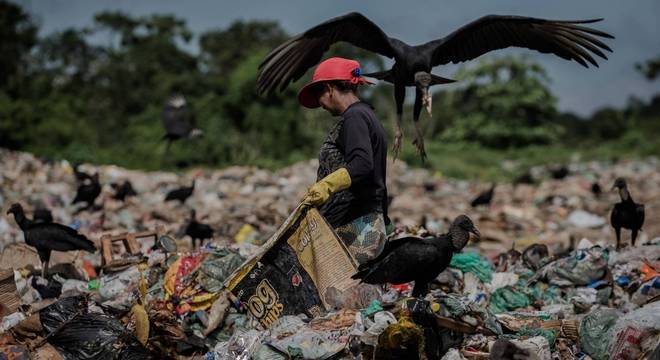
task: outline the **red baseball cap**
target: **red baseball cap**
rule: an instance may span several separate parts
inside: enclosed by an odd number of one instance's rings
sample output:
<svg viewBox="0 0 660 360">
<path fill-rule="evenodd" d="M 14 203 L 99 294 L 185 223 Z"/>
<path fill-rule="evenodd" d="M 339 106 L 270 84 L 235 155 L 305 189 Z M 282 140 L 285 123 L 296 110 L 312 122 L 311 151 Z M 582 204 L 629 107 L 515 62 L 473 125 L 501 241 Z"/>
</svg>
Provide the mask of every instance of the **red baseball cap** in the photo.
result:
<svg viewBox="0 0 660 360">
<path fill-rule="evenodd" d="M 314 72 L 312 81 L 304 86 L 298 93 L 298 100 L 301 105 L 308 108 L 315 108 L 320 107 L 317 96 L 313 93 L 312 89 L 314 85 L 320 82 L 338 80 L 346 80 L 359 85 L 372 83 L 361 76 L 361 69 L 358 61 L 337 57 L 333 57 L 325 60 L 318 65 Z"/>
</svg>

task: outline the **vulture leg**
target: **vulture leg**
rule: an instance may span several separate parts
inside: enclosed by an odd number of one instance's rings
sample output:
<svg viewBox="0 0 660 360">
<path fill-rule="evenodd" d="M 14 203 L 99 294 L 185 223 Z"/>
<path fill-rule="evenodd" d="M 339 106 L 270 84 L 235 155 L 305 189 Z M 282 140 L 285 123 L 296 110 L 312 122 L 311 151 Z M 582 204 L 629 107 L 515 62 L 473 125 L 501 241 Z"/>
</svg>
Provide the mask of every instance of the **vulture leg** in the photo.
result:
<svg viewBox="0 0 660 360">
<path fill-rule="evenodd" d="M 615 229 L 616 239 L 616 250 L 619 250 L 620 248 L 620 243 L 621 229 L 620 227 L 616 227 Z"/>
<path fill-rule="evenodd" d="M 42 277 L 45 278 L 47 277 L 48 270 L 49 264 L 49 260 L 47 260 L 42 263 Z"/>
<path fill-rule="evenodd" d="M 418 297 L 423 298 L 428 292 L 428 283 L 419 281 L 415 281 L 415 282 L 412 293 L 412 297 Z"/>
<path fill-rule="evenodd" d="M 427 158 L 424 146 L 423 136 L 419 121 L 420 113 L 421 115 L 423 94 L 421 90 L 416 89 L 416 94 L 414 106 L 414 114 L 413 118 L 415 127 L 416 137 L 413 141 L 413 144 L 416 146 L 417 152 L 421 157 L 423 162 L 425 162 Z"/>
<path fill-rule="evenodd" d="M 638 230 L 637 229 L 633 229 L 632 231 L 631 238 L 631 244 L 633 248 L 635 246 L 635 242 L 638 234 Z"/>
<path fill-rule="evenodd" d="M 392 150 L 394 160 L 397 160 L 400 150 L 402 137 L 403 135 L 401 122 L 402 122 L 403 105 L 405 97 L 405 86 L 401 86 L 397 84 L 395 86 L 396 117 L 396 120 L 394 134 L 394 141 Z"/>
<path fill-rule="evenodd" d="M 38 254 L 41 261 L 42 268 L 41 277 L 46 278 L 48 271 L 48 267 L 50 256 L 50 250 L 46 250 L 42 249 L 43 250 L 38 250 Z"/>
</svg>

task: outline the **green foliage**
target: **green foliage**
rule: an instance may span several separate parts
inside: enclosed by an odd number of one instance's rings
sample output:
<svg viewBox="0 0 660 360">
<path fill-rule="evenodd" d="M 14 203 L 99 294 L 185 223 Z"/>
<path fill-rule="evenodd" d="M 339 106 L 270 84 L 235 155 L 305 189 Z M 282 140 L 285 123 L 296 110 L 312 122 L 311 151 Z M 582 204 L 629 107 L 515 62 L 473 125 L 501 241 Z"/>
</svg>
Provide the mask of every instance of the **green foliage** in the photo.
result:
<svg viewBox="0 0 660 360">
<path fill-rule="evenodd" d="M 22 77 L 26 76 L 28 71 L 27 67 L 26 56 L 37 42 L 37 27 L 32 21 L 31 17 L 17 5 L 4 1 L 0 1 L 0 90 L 7 91 L 15 95 L 20 90 Z"/>
<path fill-rule="evenodd" d="M 656 58 L 648 60 L 644 63 L 636 65 L 636 68 L 650 80 L 655 80 L 660 73 L 660 56 L 656 57 Z"/>
<path fill-rule="evenodd" d="M 549 80 L 544 70 L 538 65 L 524 58 L 505 57 L 481 61 L 478 66 L 468 69 L 464 68 L 458 71 L 455 77 L 468 85 L 463 88 L 456 90 L 449 105 L 455 112 L 454 124 L 441 135 L 443 139 L 449 141 L 475 141 L 489 147 L 500 148 L 521 147 L 533 144 L 548 144 L 556 142 L 562 134 L 562 127 L 551 122 L 556 114 L 556 99 L 551 93 L 548 87 Z"/>
</svg>

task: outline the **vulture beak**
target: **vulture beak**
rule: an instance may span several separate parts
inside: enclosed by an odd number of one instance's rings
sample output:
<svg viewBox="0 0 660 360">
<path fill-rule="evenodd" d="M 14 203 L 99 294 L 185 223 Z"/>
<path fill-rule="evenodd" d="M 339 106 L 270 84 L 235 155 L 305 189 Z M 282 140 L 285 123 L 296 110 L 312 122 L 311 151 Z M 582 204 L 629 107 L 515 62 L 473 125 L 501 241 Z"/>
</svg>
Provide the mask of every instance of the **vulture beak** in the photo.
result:
<svg viewBox="0 0 660 360">
<path fill-rule="evenodd" d="M 475 236 L 475 241 L 481 240 L 480 239 L 481 236 L 480 233 L 476 228 L 473 228 L 469 231 Z"/>
</svg>

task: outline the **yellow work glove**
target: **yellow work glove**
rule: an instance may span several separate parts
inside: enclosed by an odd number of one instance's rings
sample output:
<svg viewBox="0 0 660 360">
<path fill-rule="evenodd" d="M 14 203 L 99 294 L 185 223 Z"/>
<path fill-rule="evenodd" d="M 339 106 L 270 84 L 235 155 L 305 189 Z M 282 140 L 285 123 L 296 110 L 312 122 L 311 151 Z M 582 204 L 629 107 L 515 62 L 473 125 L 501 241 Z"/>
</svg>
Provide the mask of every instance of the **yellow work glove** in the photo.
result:
<svg viewBox="0 0 660 360">
<path fill-rule="evenodd" d="M 303 199 L 302 203 L 311 206 L 317 206 L 321 205 L 328 200 L 328 198 L 334 193 L 349 188 L 351 184 L 351 178 L 346 168 L 340 168 L 322 179 L 316 183 L 308 190 Z"/>
</svg>

